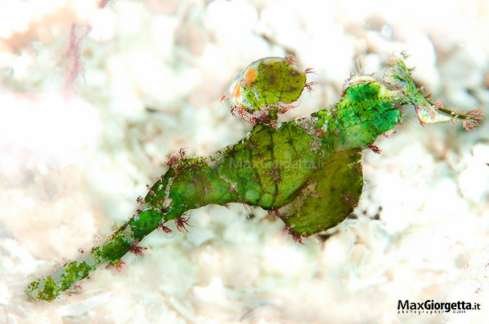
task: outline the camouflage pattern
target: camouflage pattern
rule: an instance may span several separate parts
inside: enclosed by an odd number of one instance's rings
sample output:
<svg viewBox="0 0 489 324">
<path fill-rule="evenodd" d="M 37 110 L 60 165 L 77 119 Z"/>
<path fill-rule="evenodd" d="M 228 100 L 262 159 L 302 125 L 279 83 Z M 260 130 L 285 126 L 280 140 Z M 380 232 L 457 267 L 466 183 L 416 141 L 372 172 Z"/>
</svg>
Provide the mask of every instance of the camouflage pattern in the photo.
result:
<svg viewBox="0 0 489 324">
<path fill-rule="evenodd" d="M 164 223 L 174 219 L 181 228 L 187 221 L 184 215 L 187 211 L 211 204 L 223 205 L 236 202 L 263 208 L 276 215 L 284 221 L 287 231 L 298 240 L 338 225 L 357 207 L 363 188 L 363 178 L 361 161 L 362 150 L 368 148 L 378 151 L 374 144 L 379 135 L 394 128 L 402 120 L 402 106 L 415 105 L 419 120 L 424 123 L 437 123 L 462 119 L 466 129 L 473 129 L 484 116 L 480 108 L 464 115 L 444 108 L 439 100 L 434 104 L 419 94 L 405 65 L 403 55 L 396 54 L 391 61 L 391 66 L 382 81 L 366 75 L 353 76 L 347 81 L 342 98 L 335 106 L 320 110 L 310 115 L 277 126 L 269 122 L 276 120 L 272 114 L 266 122 L 258 122 L 250 133 L 238 142 L 206 157 L 183 158 L 170 159 L 169 170 L 152 186 L 144 199 L 140 199 L 142 209 L 105 241 L 78 260 L 70 262 L 51 276 L 33 281 L 26 286 L 26 293 L 35 299 L 52 300 L 65 290 L 87 276 L 101 264 L 121 265 L 121 258 L 129 251 L 134 251 L 140 241 L 157 228 L 167 231 Z M 252 111 L 264 106 L 290 102 L 297 99 L 305 84 L 304 72 L 294 74 L 286 71 L 296 71 L 296 67 L 279 58 L 267 58 L 255 62 L 250 66 L 258 71 L 255 77 L 247 79 L 242 77 L 240 83 L 229 88 L 239 87 L 242 96 L 234 98 L 242 105 L 246 104 L 247 111 Z M 294 88 L 288 92 L 277 86 L 277 82 Z M 243 79 L 254 80 L 245 84 L 241 83 Z M 270 75 L 277 75 L 276 79 L 271 80 Z"/>
<path fill-rule="evenodd" d="M 272 114 L 272 119 L 276 119 L 277 114 L 285 112 L 290 106 L 287 105 L 298 100 L 307 84 L 306 81 L 306 74 L 309 70 L 303 71 L 295 64 L 292 55 L 285 58 L 277 57 L 269 57 L 258 60 L 252 63 L 234 79 L 227 91 L 226 96 L 230 99 L 233 115 L 235 110 L 246 120 L 248 114 L 253 115 L 257 112 L 265 112 L 265 114 Z"/>
</svg>

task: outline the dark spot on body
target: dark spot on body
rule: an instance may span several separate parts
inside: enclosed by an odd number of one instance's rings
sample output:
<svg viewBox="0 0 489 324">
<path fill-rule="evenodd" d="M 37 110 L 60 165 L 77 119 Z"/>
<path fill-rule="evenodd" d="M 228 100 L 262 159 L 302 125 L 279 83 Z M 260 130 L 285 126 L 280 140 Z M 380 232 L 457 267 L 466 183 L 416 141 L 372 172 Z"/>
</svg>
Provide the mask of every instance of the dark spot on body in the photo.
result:
<svg viewBox="0 0 489 324">
<path fill-rule="evenodd" d="M 291 69 L 290 68 L 289 73 L 291 76 L 298 76 L 299 74 L 299 72 L 295 71 L 297 70 Z"/>
<path fill-rule="evenodd" d="M 270 76 L 269 82 L 272 84 L 275 84 L 276 78 L 273 74 Z"/>
<path fill-rule="evenodd" d="M 289 92 L 292 92 L 296 90 L 298 88 L 294 87 L 289 87 Z"/>
</svg>

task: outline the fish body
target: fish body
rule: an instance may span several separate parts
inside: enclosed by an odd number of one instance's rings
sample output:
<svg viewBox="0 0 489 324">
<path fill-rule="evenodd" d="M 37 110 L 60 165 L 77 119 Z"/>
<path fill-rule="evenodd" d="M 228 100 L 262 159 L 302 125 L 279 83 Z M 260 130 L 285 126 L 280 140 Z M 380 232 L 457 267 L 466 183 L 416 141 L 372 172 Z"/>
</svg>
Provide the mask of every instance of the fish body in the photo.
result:
<svg viewBox="0 0 489 324">
<path fill-rule="evenodd" d="M 167 171 L 149 190 L 144 199 L 137 199 L 142 205 L 136 214 L 103 242 L 78 259 L 68 263 L 52 275 L 29 282 L 25 290 L 30 297 L 50 301 L 103 264 L 117 268 L 123 264 L 122 257 L 129 251 L 141 254 L 140 241 L 156 229 L 169 230 L 164 224 L 173 219 L 181 229 L 189 219 L 184 217 L 188 211 L 211 204 L 222 205 L 235 202 L 260 207 L 273 213 L 283 220 L 288 232 L 298 240 L 338 225 L 353 211 L 363 191 L 362 151 L 367 148 L 379 153 L 374 143 L 378 136 L 395 128 L 402 120 L 403 106 L 413 105 L 421 124 L 461 120 L 465 129 L 472 130 L 485 116 L 480 108 L 464 114 L 444 108 L 441 102 L 432 103 L 418 92 L 407 68 L 402 54 L 395 54 L 390 62 L 391 66 L 381 80 L 366 75 L 352 76 L 346 83 L 341 100 L 336 105 L 322 109 L 310 115 L 279 124 L 277 118 L 283 104 L 293 104 L 307 86 L 305 74 L 308 70 L 302 71 L 288 58 L 266 58 L 254 62 L 234 80 L 228 90 L 232 105 L 240 105 L 243 114 L 261 112 L 260 118 L 253 117 L 254 129 L 239 141 L 205 157 L 172 158 Z"/>
</svg>

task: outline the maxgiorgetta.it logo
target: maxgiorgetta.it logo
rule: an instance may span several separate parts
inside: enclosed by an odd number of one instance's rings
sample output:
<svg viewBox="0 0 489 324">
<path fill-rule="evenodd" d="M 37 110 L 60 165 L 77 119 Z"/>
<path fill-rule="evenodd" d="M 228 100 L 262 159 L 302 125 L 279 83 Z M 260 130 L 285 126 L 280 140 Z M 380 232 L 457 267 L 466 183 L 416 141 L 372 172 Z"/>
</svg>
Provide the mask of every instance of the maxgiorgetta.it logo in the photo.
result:
<svg viewBox="0 0 489 324">
<path fill-rule="evenodd" d="M 454 313 L 466 313 L 467 310 L 480 310 L 480 303 L 474 303 L 461 301 L 455 302 L 434 302 L 434 300 L 427 300 L 424 302 L 411 302 L 408 300 L 403 301 L 399 300 L 397 308 L 399 314 L 417 313 L 422 314 L 433 314 L 453 312 Z"/>
</svg>

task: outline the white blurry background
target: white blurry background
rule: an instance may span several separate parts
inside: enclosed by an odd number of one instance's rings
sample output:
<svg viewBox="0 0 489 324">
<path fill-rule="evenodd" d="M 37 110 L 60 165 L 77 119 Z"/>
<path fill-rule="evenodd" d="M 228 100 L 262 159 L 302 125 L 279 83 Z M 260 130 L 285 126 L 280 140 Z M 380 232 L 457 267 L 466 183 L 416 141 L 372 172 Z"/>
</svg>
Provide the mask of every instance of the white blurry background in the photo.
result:
<svg viewBox="0 0 489 324">
<path fill-rule="evenodd" d="M 152 234 L 140 244 L 148 248 L 144 257 L 126 256 L 127 268 L 120 274 L 101 269 L 82 282 L 82 289 L 73 290 L 51 303 L 31 301 L 22 293 L 26 283 L 35 276 L 49 274 L 65 260 L 77 258 L 79 248 L 89 249 L 133 214 L 136 197 L 165 170 L 162 166 L 168 155 L 188 146 L 188 155 L 206 155 L 243 137 L 251 126 L 230 116 L 227 101 L 220 105 L 218 100 L 238 71 L 260 57 L 294 54 L 302 66 L 315 68 L 316 92 L 303 94 L 300 107 L 293 111 L 289 119 L 337 102 L 343 82 L 359 61 L 368 73 L 384 67 L 393 51 L 408 50 L 416 82 L 453 109 L 487 108 L 489 79 L 489 3 L 485 1 L 393 1 L 181 0 L 111 1 L 101 10 L 95 0 L 0 1 L 0 8 L 0 323 L 397 323 L 482 322 L 489 314 L 489 195 L 489 127 L 484 125 L 470 134 L 450 124 L 421 127 L 409 111 L 397 135 L 377 140 L 383 154 L 364 153 L 365 190 L 354 216 L 325 235 L 310 237 L 302 247 L 282 233 L 283 224 L 259 210 L 246 211 L 240 204 L 227 209 L 214 205 L 192 212 L 190 233 Z M 398 299 L 420 302 L 430 299 L 440 302 L 472 301 L 481 303 L 483 309 L 462 314 L 397 314 Z"/>
</svg>

